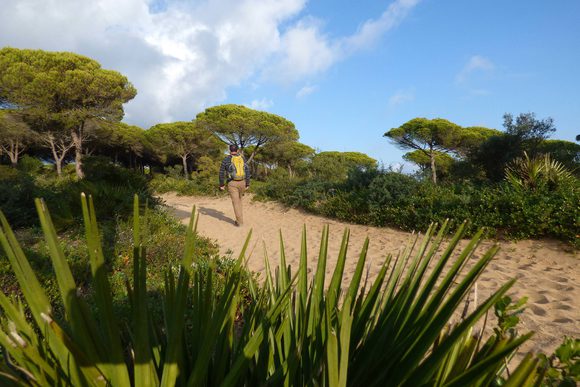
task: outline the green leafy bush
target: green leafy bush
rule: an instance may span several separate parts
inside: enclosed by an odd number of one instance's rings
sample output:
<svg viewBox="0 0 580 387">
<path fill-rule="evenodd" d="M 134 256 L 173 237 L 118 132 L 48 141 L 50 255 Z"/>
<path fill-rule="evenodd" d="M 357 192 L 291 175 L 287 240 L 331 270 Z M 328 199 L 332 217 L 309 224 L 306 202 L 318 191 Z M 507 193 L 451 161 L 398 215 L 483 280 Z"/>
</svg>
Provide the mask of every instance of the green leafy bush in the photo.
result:
<svg viewBox="0 0 580 387">
<path fill-rule="evenodd" d="M 411 247 L 395 259 L 387 258 L 375 280 L 367 284 L 363 279 L 368 241 L 363 248 L 353 277 L 343 289 L 343 274 L 350 232 L 345 231 L 337 262 L 327 287 L 325 283 L 329 229 L 323 231 L 320 252 L 312 278 L 308 279 L 308 261 L 304 237 L 300 263 L 295 273 L 286 263 L 283 247 L 278 270 L 272 274 L 269 260 L 265 256 L 266 276 L 263 286 L 249 281 L 248 295 L 253 301 L 244 305 L 242 286 L 250 275 L 243 266 L 248 239 L 237 261 L 227 272 L 222 287 L 214 287 L 214 277 L 220 274 L 215 264 L 201 265 L 195 250 L 195 216 L 190 221 L 180 267 L 166 274 L 164 293 L 159 296 L 163 317 L 157 322 L 148 306 L 151 298 L 147 281 L 147 256 L 142 231 L 145 226 L 136 200 L 133 224 L 133 279 L 127 283 L 127 301 L 130 306 L 129 321 L 122 325 L 116 312 L 92 201 L 82 200 L 93 291 L 88 295 L 80 294 L 43 201 L 36 203 L 65 312 L 60 320 L 52 311 L 48 298 L 4 217 L 0 215 L 0 241 L 19 281 L 30 315 L 27 320 L 22 303 L 0 294 L 1 317 L 0 342 L 4 349 L 0 362 L 0 379 L 4 384 L 141 386 L 146 385 L 326 385 L 337 386 L 356 385 L 421 385 L 486 386 L 495 385 L 505 366 L 505 361 L 530 335 L 518 337 L 494 335 L 485 341 L 471 329 L 508 290 L 514 281 L 508 282 L 455 325 L 448 325 L 451 317 L 498 249 L 494 246 L 467 270 L 465 263 L 479 243 L 480 233 L 458 254 L 453 253 L 463 235 L 462 227 L 446 246 L 441 245 L 447 233 L 446 224 L 437 233 L 430 227 L 422 241 L 410 241 Z M 539 360 L 528 355 L 506 380 L 506 385 L 530 385 L 540 381 Z M 95 304 L 96 308 L 89 308 L 87 297 Z"/>
<path fill-rule="evenodd" d="M 220 191 L 218 190 L 217 175 L 211 181 L 202 177 L 198 178 L 196 175 L 191 179 L 186 179 L 182 177 L 173 177 L 165 175 L 156 174 L 150 182 L 151 189 L 157 193 L 161 194 L 170 192 L 174 192 L 180 195 L 186 196 L 207 195 L 218 195 Z"/>
<path fill-rule="evenodd" d="M 186 227 L 180 223 L 165 210 L 158 208 L 147 209 L 146 221 L 143 225 L 142 234 L 143 244 L 147 247 L 146 258 L 150 269 L 146 276 L 152 294 L 161 294 L 165 280 L 165 274 L 180 263 L 186 239 Z M 129 307 L 124 298 L 125 281 L 132 276 L 133 228 L 132 220 L 119 220 L 102 222 L 102 235 L 104 242 L 104 253 L 106 269 L 110 276 L 114 299 L 124 320 L 128 320 L 127 311 Z M 54 279 L 54 272 L 50 263 L 50 251 L 38 228 L 20 229 L 17 233 L 31 265 L 57 313 L 62 314 L 62 308 L 58 306 L 58 285 Z M 65 232 L 60 232 L 58 237 L 63 247 L 63 251 L 81 293 L 86 294 L 90 293 L 90 264 L 87 253 L 87 244 L 81 230 L 72 229 Z M 208 239 L 197 236 L 195 241 L 196 253 L 203 265 L 213 261 L 224 274 L 232 264 L 232 259 L 219 256 L 218 247 Z M 0 288 L 4 294 L 18 295 L 21 291 L 4 251 L 0 248 Z M 158 319 L 161 315 L 159 299 L 157 303 L 150 303 L 154 310 Z M 214 286 L 223 286 L 223 278 L 218 277 Z"/>
<path fill-rule="evenodd" d="M 392 226 L 407 230 L 424 230 L 433 222 L 441 222 L 454 218 L 456 226 L 466 219 L 473 219 L 466 232 L 471 235 L 479 228 L 486 227 L 491 235 L 513 238 L 529 238 L 554 237 L 580 246 L 577 231 L 580 227 L 580 184 L 578 179 L 572 178 L 560 181 L 557 186 L 542 185 L 531 190 L 515 187 L 506 182 L 493 185 L 479 185 L 463 183 L 435 185 L 425 182 L 420 182 L 409 176 L 391 172 L 362 171 L 340 184 L 313 180 L 269 179 L 258 189 L 258 197 L 277 200 L 287 205 L 298 207 L 323 215 L 348 221 L 379 226 Z"/>
<path fill-rule="evenodd" d="M 566 337 L 561 345 L 555 351 L 551 356 L 540 354 L 542 361 L 541 371 L 545 373 L 544 385 L 551 387 L 576 387 L 580 381 L 580 339 L 574 338 Z"/>
<path fill-rule="evenodd" d="M 181 166 L 165 167 L 166 174 L 155 174 L 153 178 L 150 182 L 150 187 L 156 192 L 161 194 L 163 193 L 174 192 L 180 195 L 190 196 L 201 195 L 218 195 L 222 193 L 218 188 L 218 182 L 219 164 L 214 161 L 211 157 L 203 156 L 197 160 L 197 170 L 191 173 L 191 179 L 185 179 L 182 172 L 183 168 Z"/>
<path fill-rule="evenodd" d="M 38 174 L 43 168 L 43 163 L 39 159 L 32 157 L 28 155 L 24 155 L 19 159 L 18 164 L 18 169 L 26 173 L 33 174 Z"/>
<path fill-rule="evenodd" d="M 84 166 L 86 177 L 81 180 L 71 177 L 58 178 L 53 174 L 45 175 L 28 173 L 7 167 L 0 166 L 0 208 L 15 227 L 28 227 L 36 224 L 36 217 L 33 205 L 34 198 L 43 197 L 53 215 L 54 222 L 59 229 L 69 228 L 79 223 L 82 215 L 78 205 L 78 199 L 82 192 L 90 194 L 104 204 L 98 208 L 98 216 L 104 220 L 127 216 L 132 212 L 132 196 L 137 193 L 143 202 L 148 201 L 152 206 L 156 201 L 148 185 L 146 177 L 139 173 L 115 165 L 107 159 L 101 158 L 86 158 Z M 8 168 L 12 171 L 4 171 Z"/>
</svg>

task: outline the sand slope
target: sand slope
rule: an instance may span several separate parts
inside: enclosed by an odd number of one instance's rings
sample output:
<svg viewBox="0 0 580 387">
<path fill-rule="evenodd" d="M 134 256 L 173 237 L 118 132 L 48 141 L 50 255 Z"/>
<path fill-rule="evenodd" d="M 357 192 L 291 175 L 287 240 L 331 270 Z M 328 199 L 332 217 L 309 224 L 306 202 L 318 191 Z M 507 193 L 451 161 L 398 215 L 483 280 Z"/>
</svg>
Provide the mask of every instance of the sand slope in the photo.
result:
<svg viewBox="0 0 580 387">
<path fill-rule="evenodd" d="M 274 203 L 252 202 L 250 197 L 244 198 L 244 211 L 245 225 L 240 229 L 233 225 L 233 211 L 230 198 L 196 197 L 184 197 L 168 194 L 162 197 L 173 213 L 185 222 L 189 219 L 192 207 L 196 206 L 200 214 L 198 230 L 201 235 L 217 240 L 223 254 L 234 252 L 234 257 L 242 246 L 248 231 L 253 229 L 253 237 L 250 246 L 252 253 L 248 263 L 251 270 L 260 271 L 264 269 L 263 257 L 264 245 L 273 265 L 279 261 L 279 231 L 283 233 L 288 264 L 298 264 L 302 228 L 306 224 L 310 267 L 315 268 L 322 228 L 326 224 L 330 225 L 329 258 L 328 273 L 333 270 L 345 226 L 351 230 L 349 251 L 345 269 L 345 276 L 348 280 L 354 271 L 358 255 L 366 237 L 370 237 L 369 258 L 369 278 L 375 275 L 387 254 L 396 255 L 408 242 L 412 234 L 392 229 L 349 224 L 309 214 Z M 478 297 L 481 301 L 511 278 L 518 278 L 510 294 L 514 297 L 529 296 L 528 308 L 521 318 L 520 331 L 525 332 L 532 330 L 537 332 L 525 349 L 552 351 L 560 342 L 564 335 L 580 337 L 580 257 L 568 245 L 555 241 L 526 241 L 500 243 L 501 249 L 478 282 Z M 480 254 L 495 243 L 486 240 L 478 250 Z"/>
</svg>

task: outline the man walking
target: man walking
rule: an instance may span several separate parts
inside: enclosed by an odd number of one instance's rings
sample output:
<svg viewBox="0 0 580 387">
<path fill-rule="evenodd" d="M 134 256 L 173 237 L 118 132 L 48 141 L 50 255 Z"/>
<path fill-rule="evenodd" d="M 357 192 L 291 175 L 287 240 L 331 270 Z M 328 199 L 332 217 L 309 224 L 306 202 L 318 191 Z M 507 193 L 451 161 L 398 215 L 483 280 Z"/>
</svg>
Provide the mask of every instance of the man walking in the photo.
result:
<svg viewBox="0 0 580 387">
<path fill-rule="evenodd" d="M 246 190 L 250 184 L 250 177 L 249 168 L 243 156 L 239 154 L 239 150 L 237 145 L 229 145 L 230 154 L 224 158 L 220 166 L 219 177 L 220 190 L 225 190 L 226 181 L 229 194 L 231 198 L 236 219 L 235 225 L 240 227 L 243 223 L 242 198 Z"/>
</svg>

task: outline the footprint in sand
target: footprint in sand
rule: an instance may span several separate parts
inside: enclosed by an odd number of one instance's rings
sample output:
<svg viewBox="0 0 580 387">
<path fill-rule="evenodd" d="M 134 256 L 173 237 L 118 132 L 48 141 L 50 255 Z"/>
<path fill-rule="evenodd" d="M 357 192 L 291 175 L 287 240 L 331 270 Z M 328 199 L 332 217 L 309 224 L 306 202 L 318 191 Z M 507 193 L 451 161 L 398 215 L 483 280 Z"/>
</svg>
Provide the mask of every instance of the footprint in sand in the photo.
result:
<svg viewBox="0 0 580 387">
<path fill-rule="evenodd" d="M 536 300 L 532 300 L 534 303 L 543 305 L 544 304 L 548 304 L 550 302 L 549 300 L 546 296 L 542 295 Z"/>
<path fill-rule="evenodd" d="M 574 309 L 570 306 L 565 304 L 558 303 L 560 304 L 556 304 L 555 309 L 560 310 L 569 311 Z"/>
<path fill-rule="evenodd" d="M 567 323 L 572 323 L 573 321 L 572 319 L 564 317 L 560 317 L 560 318 L 553 319 L 552 321 L 556 323 L 562 324 Z"/>
<path fill-rule="evenodd" d="M 569 282 L 568 278 L 563 277 L 559 276 L 552 276 L 551 279 L 552 279 L 556 282 L 563 284 L 563 283 L 567 283 Z"/>
<path fill-rule="evenodd" d="M 571 291 L 575 289 L 573 288 L 575 287 L 566 285 L 560 284 L 558 285 L 555 286 L 555 287 L 558 291 L 562 291 L 566 292 L 567 291 Z"/>
<path fill-rule="evenodd" d="M 525 264 L 518 267 L 519 270 L 526 270 L 535 266 L 535 263 L 527 263 L 529 264 Z"/>
<path fill-rule="evenodd" d="M 532 311 L 535 315 L 541 316 L 545 316 L 547 313 L 545 309 L 536 305 L 531 305 L 530 307 Z"/>
</svg>

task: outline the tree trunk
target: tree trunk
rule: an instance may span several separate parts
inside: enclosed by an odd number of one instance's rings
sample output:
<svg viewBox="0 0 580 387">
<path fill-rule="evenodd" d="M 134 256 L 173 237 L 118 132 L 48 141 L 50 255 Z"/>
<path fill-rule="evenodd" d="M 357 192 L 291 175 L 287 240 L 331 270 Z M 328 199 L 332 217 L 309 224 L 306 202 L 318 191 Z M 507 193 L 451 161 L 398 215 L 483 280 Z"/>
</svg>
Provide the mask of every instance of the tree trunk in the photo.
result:
<svg viewBox="0 0 580 387">
<path fill-rule="evenodd" d="M 185 179 L 188 179 L 189 177 L 188 173 L 187 158 L 188 155 L 186 154 L 184 155 L 182 155 L 183 169 Z"/>
<path fill-rule="evenodd" d="M 434 184 L 437 184 L 436 168 L 435 159 L 435 154 L 433 150 L 431 149 L 430 155 L 431 167 L 432 176 L 432 180 Z"/>
<path fill-rule="evenodd" d="M 57 158 L 55 159 L 55 163 L 57 174 L 57 176 L 60 178 L 62 175 L 62 160 Z"/>
<path fill-rule="evenodd" d="M 8 155 L 11 162 L 12 167 L 16 168 L 18 163 L 19 155 L 24 151 L 24 147 L 20 147 L 20 144 L 18 140 L 14 141 L 13 139 L 10 143 L 10 148 L 4 147 L 3 148 L 3 149 Z"/>
<path fill-rule="evenodd" d="M 49 145 L 55 164 L 57 175 L 60 178 L 62 175 L 62 166 L 64 159 L 69 151 L 73 145 L 72 143 L 66 144 L 62 137 L 57 145 L 55 138 L 49 131 L 44 137 L 43 141 Z"/>
<path fill-rule="evenodd" d="M 17 140 L 16 142 L 14 142 L 12 146 L 13 152 L 12 152 L 9 154 L 11 161 L 13 167 L 16 167 L 18 162 L 19 150 L 19 144 Z"/>
<path fill-rule="evenodd" d="M 254 149 L 252 153 L 247 161 L 249 163 L 251 163 L 253 160 L 257 151 L 259 148 L 261 144 L 258 143 L 254 148 Z M 242 155 L 243 153 L 243 148 L 241 148 L 242 150 Z"/>
<path fill-rule="evenodd" d="M 80 180 L 84 178 L 84 173 L 82 169 L 82 132 L 83 124 L 81 124 L 78 129 L 78 133 L 73 129 L 71 132 L 72 141 L 73 141 L 75 149 L 75 168 L 77 176 Z"/>
</svg>

